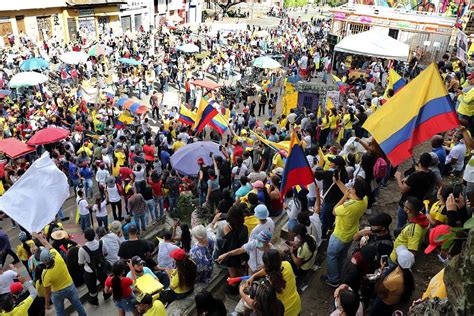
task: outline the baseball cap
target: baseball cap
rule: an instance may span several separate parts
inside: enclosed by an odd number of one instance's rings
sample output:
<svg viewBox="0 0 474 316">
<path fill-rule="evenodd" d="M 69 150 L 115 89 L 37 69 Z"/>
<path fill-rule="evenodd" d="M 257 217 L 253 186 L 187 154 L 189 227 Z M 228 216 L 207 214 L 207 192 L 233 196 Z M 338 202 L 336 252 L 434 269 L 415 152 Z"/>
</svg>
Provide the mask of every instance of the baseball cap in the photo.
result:
<svg viewBox="0 0 474 316">
<path fill-rule="evenodd" d="M 138 304 L 142 304 L 151 305 L 153 302 L 153 298 L 151 294 L 146 293 L 142 293 L 136 297 L 136 301 Z"/>
<path fill-rule="evenodd" d="M 170 253 L 170 257 L 178 261 L 184 260 L 186 256 L 186 252 L 182 249 L 181 248 L 177 248 Z"/>
<path fill-rule="evenodd" d="M 131 224 L 128 226 L 128 230 L 129 234 L 132 233 L 136 234 L 138 231 L 137 226 L 135 224 Z"/>
<path fill-rule="evenodd" d="M 272 234 L 267 230 L 263 230 L 256 236 L 257 242 L 256 246 L 259 248 L 263 247 L 264 245 L 270 242 L 272 238 Z"/>
<path fill-rule="evenodd" d="M 112 232 L 117 234 L 118 233 L 121 231 L 122 227 L 121 223 L 118 221 L 113 221 L 110 225 L 110 229 Z"/>
<path fill-rule="evenodd" d="M 269 212 L 265 204 L 260 204 L 256 206 L 254 210 L 255 216 L 256 218 L 261 220 L 265 219 L 269 216 Z"/>
<path fill-rule="evenodd" d="M 10 290 L 13 295 L 18 294 L 22 292 L 23 290 L 23 286 L 21 282 L 12 282 L 14 283 L 10 284 Z"/>
<path fill-rule="evenodd" d="M 429 254 L 430 253 L 439 246 L 440 246 L 445 242 L 443 241 L 437 241 L 437 238 L 443 235 L 449 234 L 450 232 L 450 226 L 446 225 L 438 225 L 432 229 L 431 230 L 429 234 L 429 243 L 428 247 L 424 250 L 425 254 Z"/>
<path fill-rule="evenodd" d="M 339 156 L 335 156 L 333 157 L 329 157 L 328 160 L 339 166 L 343 166 L 345 165 L 345 161 L 343 157 Z"/>
<path fill-rule="evenodd" d="M 284 169 L 282 167 L 278 167 L 272 170 L 272 172 L 273 174 L 278 176 L 281 177 L 282 177 Z"/>
<path fill-rule="evenodd" d="M 50 261 L 51 259 L 51 254 L 49 250 L 50 249 L 44 248 L 41 250 L 40 257 L 40 261 L 44 263 L 46 263 Z"/>
<path fill-rule="evenodd" d="M 135 257 L 132 257 L 131 261 L 132 265 L 144 265 L 145 263 L 145 261 L 140 258 L 142 257 L 137 256 L 133 256 Z"/>
<path fill-rule="evenodd" d="M 252 184 L 253 188 L 263 188 L 264 186 L 263 182 L 260 180 L 258 180 L 253 183 Z"/>
<path fill-rule="evenodd" d="M 384 212 L 382 212 L 380 213 L 375 215 L 368 219 L 370 225 L 375 226 L 380 226 L 388 228 L 390 225 L 392 221 L 392 217 L 388 214 Z"/>
<path fill-rule="evenodd" d="M 18 237 L 21 243 L 22 242 L 26 242 L 27 240 L 27 234 L 23 231 L 21 231 L 18 236 Z"/>
<path fill-rule="evenodd" d="M 415 258 L 413 253 L 409 251 L 406 247 L 402 245 L 396 248 L 397 260 L 399 266 L 404 269 L 409 269 L 413 266 L 415 262 Z"/>
</svg>

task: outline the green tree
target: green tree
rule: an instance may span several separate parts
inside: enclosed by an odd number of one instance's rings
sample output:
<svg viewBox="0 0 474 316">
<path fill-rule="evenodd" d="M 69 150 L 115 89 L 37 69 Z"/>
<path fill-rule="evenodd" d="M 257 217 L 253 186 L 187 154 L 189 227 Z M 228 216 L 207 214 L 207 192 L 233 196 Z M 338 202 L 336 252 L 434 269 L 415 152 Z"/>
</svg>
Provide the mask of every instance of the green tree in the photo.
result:
<svg viewBox="0 0 474 316">
<path fill-rule="evenodd" d="M 284 4 L 283 4 L 285 8 L 295 7 L 295 4 L 296 0 L 284 0 Z"/>
</svg>

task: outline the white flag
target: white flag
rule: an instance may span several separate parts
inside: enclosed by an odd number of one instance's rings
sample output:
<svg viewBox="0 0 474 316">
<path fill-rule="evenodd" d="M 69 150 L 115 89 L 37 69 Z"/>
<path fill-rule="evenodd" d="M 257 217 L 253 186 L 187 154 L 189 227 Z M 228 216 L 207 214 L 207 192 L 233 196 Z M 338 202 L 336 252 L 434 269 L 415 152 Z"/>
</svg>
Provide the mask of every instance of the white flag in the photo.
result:
<svg viewBox="0 0 474 316">
<path fill-rule="evenodd" d="M 95 104 L 100 103 L 100 89 L 95 87 L 92 87 L 86 88 L 80 85 L 78 93 L 78 96 L 85 100 L 88 103 Z"/>
<path fill-rule="evenodd" d="M 0 198 L 0 209 L 29 232 L 39 232 L 49 223 L 53 220 L 66 199 L 69 197 L 69 188 L 66 175 L 61 171 L 57 167 L 50 157 L 48 152 L 45 152 L 39 159 L 35 161 L 17 182 Z"/>
</svg>

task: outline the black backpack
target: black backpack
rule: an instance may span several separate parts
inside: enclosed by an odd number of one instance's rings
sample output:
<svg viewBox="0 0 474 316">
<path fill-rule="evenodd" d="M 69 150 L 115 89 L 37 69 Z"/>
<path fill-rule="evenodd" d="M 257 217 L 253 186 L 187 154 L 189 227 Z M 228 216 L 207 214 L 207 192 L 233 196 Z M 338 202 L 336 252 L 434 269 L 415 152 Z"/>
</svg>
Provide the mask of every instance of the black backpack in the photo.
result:
<svg viewBox="0 0 474 316">
<path fill-rule="evenodd" d="M 88 264 L 88 265 L 97 275 L 101 274 L 106 273 L 106 266 L 107 262 L 102 250 L 102 242 L 100 239 L 98 249 L 91 251 L 87 246 L 83 246 L 83 249 L 88 253 L 90 260 Z"/>
</svg>

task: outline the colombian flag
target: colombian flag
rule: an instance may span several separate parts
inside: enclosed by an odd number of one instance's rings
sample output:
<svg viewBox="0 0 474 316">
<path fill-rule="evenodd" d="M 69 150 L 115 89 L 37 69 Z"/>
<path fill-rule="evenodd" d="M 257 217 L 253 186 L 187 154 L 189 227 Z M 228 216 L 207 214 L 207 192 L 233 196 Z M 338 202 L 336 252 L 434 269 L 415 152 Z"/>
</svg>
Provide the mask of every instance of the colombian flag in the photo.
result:
<svg viewBox="0 0 474 316">
<path fill-rule="evenodd" d="M 288 191 L 293 187 L 299 185 L 301 186 L 308 185 L 314 182 L 314 178 L 313 173 L 309 165 L 303 150 L 295 133 L 293 132 L 291 137 L 290 146 L 290 150 L 286 160 L 285 166 L 282 179 L 280 191 L 281 193 L 281 199 L 283 199 L 287 191 Z"/>
<path fill-rule="evenodd" d="M 186 125 L 192 126 L 195 124 L 196 114 L 183 105 L 181 105 L 179 113 L 178 121 Z"/>
<path fill-rule="evenodd" d="M 344 94 L 346 89 L 345 90 L 345 85 L 343 81 L 338 77 L 334 75 L 332 75 L 332 77 L 336 84 L 338 85 L 340 93 Z"/>
<path fill-rule="evenodd" d="M 387 101 L 383 107 L 368 118 L 363 127 L 371 133 L 394 167 L 406 160 L 411 157 L 413 148 L 436 134 L 457 127 L 459 123 L 454 107 L 436 65 L 433 63 L 395 95 Z"/>
<path fill-rule="evenodd" d="M 391 68 L 389 71 L 388 82 L 388 83 L 387 87 L 383 96 L 382 103 L 384 103 L 389 99 L 387 95 L 389 89 L 393 89 L 393 90 L 395 94 L 402 88 L 406 85 L 406 80 L 403 78 L 396 72 Z"/>
<path fill-rule="evenodd" d="M 207 101 L 203 98 L 202 97 L 196 114 L 196 118 L 194 126 L 194 130 L 196 134 L 197 133 L 201 132 L 206 125 L 215 117 L 218 113 L 217 109 L 214 107 L 214 103 L 216 103 L 216 101 L 211 99 L 212 100 Z"/>
<path fill-rule="evenodd" d="M 222 114 L 218 113 L 209 123 L 210 126 L 212 127 L 221 134 L 221 135 L 225 133 L 228 128 L 228 126 L 227 122 L 225 118 Z"/>
</svg>

